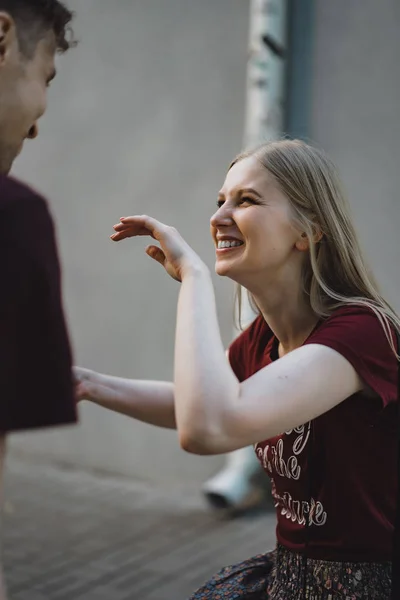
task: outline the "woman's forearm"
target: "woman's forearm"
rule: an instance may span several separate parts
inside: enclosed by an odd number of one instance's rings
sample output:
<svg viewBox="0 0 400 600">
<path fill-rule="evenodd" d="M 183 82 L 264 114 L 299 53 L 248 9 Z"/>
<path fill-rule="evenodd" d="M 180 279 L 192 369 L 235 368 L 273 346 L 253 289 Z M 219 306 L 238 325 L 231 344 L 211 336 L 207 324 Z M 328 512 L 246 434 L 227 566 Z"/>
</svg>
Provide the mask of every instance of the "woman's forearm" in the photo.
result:
<svg viewBox="0 0 400 600">
<path fill-rule="evenodd" d="M 147 423 L 164 428 L 176 429 L 174 402 L 174 387 L 172 383 L 159 381 L 150 381 L 126 379 L 102 374 L 88 370 L 85 374 L 85 388 L 89 390 L 86 399 L 105 408 Z"/>
<path fill-rule="evenodd" d="M 186 450 L 196 452 L 197 445 L 208 445 L 221 438 L 227 425 L 227 416 L 229 412 L 229 406 L 239 394 L 239 384 L 227 360 L 220 333 L 217 317 L 214 293 L 210 273 L 201 270 L 185 276 L 181 287 L 178 306 L 175 351 L 175 409 L 181 444 Z"/>
</svg>

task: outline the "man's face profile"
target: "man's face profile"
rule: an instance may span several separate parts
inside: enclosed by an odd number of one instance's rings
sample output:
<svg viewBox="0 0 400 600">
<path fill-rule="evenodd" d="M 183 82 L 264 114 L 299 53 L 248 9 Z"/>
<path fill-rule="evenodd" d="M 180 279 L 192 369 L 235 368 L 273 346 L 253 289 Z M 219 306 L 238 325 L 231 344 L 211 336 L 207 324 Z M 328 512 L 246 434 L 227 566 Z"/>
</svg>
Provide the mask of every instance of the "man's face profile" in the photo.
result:
<svg viewBox="0 0 400 600">
<path fill-rule="evenodd" d="M 47 105 L 47 89 L 51 80 L 55 75 L 55 63 L 56 43 L 54 33 L 50 31 L 36 43 L 32 56 L 26 58 L 20 50 L 15 23 L 11 16 L 4 12 L 0 12 L 0 173 L 7 174 L 10 170 L 15 159 L 21 152 L 25 139 L 34 139 L 38 134 L 37 122 L 44 113 Z"/>
</svg>

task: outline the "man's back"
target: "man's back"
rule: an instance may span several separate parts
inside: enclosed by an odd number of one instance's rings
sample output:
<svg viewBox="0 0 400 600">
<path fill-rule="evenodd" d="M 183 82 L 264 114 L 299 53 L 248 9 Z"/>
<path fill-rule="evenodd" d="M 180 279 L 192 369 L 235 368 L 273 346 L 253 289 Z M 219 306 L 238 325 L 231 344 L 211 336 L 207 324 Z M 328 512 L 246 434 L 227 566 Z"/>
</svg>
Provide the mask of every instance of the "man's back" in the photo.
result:
<svg viewBox="0 0 400 600">
<path fill-rule="evenodd" d="M 0 431 L 4 432 L 69 423 L 76 421 L 71 373 L 71 355 L 62 307 L 60 273 L 52 219 L 44 199 L 24 185 L 6 176 L 0 176 L 0 425 Z"/>
</svg>

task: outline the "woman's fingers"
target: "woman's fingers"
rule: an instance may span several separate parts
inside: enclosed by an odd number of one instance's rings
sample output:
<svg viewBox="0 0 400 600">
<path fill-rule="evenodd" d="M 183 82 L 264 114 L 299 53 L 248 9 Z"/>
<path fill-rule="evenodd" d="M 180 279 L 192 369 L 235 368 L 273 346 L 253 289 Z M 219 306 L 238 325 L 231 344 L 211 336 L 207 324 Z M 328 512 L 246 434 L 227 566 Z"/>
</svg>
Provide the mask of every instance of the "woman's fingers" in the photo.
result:
<svg viewBox="0 0 400 600">
<path fill-rule="evenodd" d="M 141 216 L 135 216 L 123 218 L 120 219 L 120 223 L 115 224 L 113 227 L 116 233 L 109 237 L 114 241 L 118 241 L 128 238 L 126 237 L 143 236 L 149 236 L 159 240 L 166 228 L 166 226 L 154 219 L 145 215 Z"/>
<path fill-rule="evenodd" d="M 152 237 L 150 232 L 146 229 L 139 229 L 135 226 L 124 225 L 124 226 L 118 224 L 113 227 L 116 233 L 109 237 L 115 241 L 119 241 L 126 238 L 130 237 L 143 236 L 150 236 Z"/>
<path fill-rule="evenodd" d="M 132 236 L 128 229 L 127 231 L 119 232 L 116 233 L 111 235 L 110 238 L 114 241 L 120 241 L 127 238 Z"/>
<path fill-rule="evenodd" d="M 132 235 L 151 235 L 151 232 L 147 228 L 137 224 L 128 224 L 118 223 L 113 226 L 113 229 L 118 232 L 126 231 L 130 231 Z"/>
<path fill-rule="evenodd" d="M 146 215 L 137 216 L 125 217 L 120 219 L 122 225 L 126 225 L 131 226 L 137 229 L 136 230 L 144 233 L 137 233 L 137 235 L 150 235 L 156 239 L 159 240 L 165 232 L 169 229 L 166 225 L 155 219 Z"/>
<path fill-rule="evenodd" d="M 182 269 L 193 261 L 201 261 L 194 252 L 183 239 L 175 228 L 166 225 L 146 215 L 137 216 L 123 217 L 114 227 L 115 233 L 110 236 L 112 240 L 117 242 L 125 239 L 129 237 L 142 236 L 149 236 L 159 242 L 159 246 L 151 245 L 147 247 L 146 252 L 149 256 L 161 264 L 170 276 L 178 281 L 182 281 Z"/>
<path fill-rule="evenodd" d="M 152 229 L 162 226 L 164 225 L 155 219 L 146 215 L 133 215 L 135 216 L 123 217 L 120 218 L 120 222 L 124 224 L 131 224 L 129 225 L 135 224 L 143 226 Z"/>
<path fill-rule="evenodd" d="M 152 258 L 158 262 L 163 266 L 164 266 L 166 258 L 164 253 L 161 248 L 158 247 L 153 245 L 149 245 L 145 250 L 148 255 Z"/>
</svg>

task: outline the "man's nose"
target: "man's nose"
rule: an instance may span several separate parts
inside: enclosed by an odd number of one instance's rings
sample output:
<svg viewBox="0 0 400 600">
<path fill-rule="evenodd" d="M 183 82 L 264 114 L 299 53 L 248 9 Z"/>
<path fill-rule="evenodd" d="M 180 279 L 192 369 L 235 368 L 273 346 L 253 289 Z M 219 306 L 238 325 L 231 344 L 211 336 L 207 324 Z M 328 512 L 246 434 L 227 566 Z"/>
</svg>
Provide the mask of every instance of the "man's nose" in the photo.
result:
<svg viewBox="0 0 400 600">
<path fill-rule="evenodd" d="M 38 132 L 39 133 L 37 124 L 35 123 L 30 129 L 27 137 L 30 139 L 34 139 L 38 136 Z"/>
</svg>

